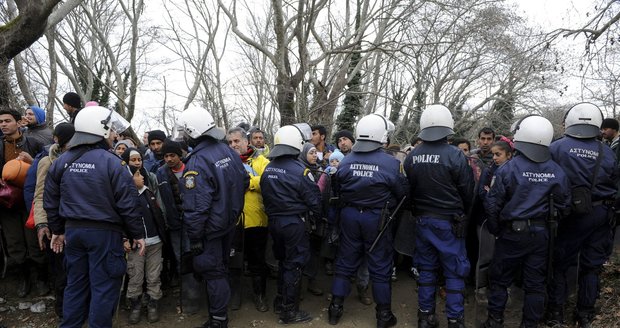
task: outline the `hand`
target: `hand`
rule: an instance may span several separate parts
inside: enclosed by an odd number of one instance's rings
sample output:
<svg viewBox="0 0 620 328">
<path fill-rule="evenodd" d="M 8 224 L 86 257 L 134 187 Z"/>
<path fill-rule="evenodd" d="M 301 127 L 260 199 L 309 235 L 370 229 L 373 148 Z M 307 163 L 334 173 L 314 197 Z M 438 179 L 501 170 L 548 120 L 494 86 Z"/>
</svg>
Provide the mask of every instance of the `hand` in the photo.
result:
<svg viewBox="0 0 620 328">
<path fill-rule="evenodd" d="M 144 256 L 146 250 L 146 246 L 144 238 L 136 240 L 134 240 L 133 244 L 133 248 L 135 249 L 139 249 L 139 254 L 140 256 Z"/>
<path fill-rule="evenodd" d="M 130 240 L 124 239 L 123 244 L 124 251 L 127 253 L 131 251 L 131 245 L 129 241 Z"/>
<path fill-rule="evenodd" d="M 47 226 L 41 226 L 43 227 L 37 229 L 37 235 L 39 246 L 42 251 L 46 249 L 46 244 L 44 240 L 44 236 L 45 237 L 49 240 L 52 238 L 52 234 Z"/>
<path fill-rule="evenodd" d="M 28 153 L 24 151 L 21 151 L 17 157 L 18 160 L 21 160 L 27 163 L 31 164 L 33 161 L 33 160 L 32 156 Z"/>
<path fill-rule="evenodd" d="M 64 234 L 59 235 L 53 234 L 52 235 L 50 244 L 52 249 L 55 253 L 61 253 L 63 250 L 65 242 L 65 238 Z"/>
<path fill-rule="evenodd" d="M 194 241 L 190 241 L 190 249 L 194 256 L 196 256 L 201 254 L 204 252 L 204 248 L 203 241 L 201 240 L 192 240 Z"/>
<path fill-rule="evenodd" d="M 135 184 L 137 188 L 138 189 L 142 189 L 143 186 L 144 188 L 144 177 L 141 175 L 139 170 L 134 173 L 133 178 Z"/>
</svg>

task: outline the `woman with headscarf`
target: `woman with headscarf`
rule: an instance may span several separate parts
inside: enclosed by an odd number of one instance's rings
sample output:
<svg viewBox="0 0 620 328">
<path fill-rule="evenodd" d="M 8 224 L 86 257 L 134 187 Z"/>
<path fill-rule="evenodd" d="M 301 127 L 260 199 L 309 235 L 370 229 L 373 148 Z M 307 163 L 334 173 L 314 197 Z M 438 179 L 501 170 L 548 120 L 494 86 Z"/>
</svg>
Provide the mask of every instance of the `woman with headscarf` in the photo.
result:
<svg viewBox="0 0 620 328">
<path fill-rule="evenodd" d="M 316 296 L 320 296 L 323 295 L 323 291 L 317 286 L 316 279 L 318 272 L 321 246 L 323 236 L 322 229 L 322 222 L 307 222 L 310 232 L 310 245 L 311 255 L 309 260 L 304 269 L 303 273 L 308 279 L 308 284 L 307 291 Z M 310 172 L 309 176 L 313 177 L 314 182 L 318 184 L 319 179 L 323 173 L 323 171 L 318 162 L 317 148 L 311 143 L 305 143 L 299 156 L 299 160 L 303 163 Z M 320 217 L 324 217 L 321 213 Z M 311 216 L 307 216 L 307 220 Z"/>
</svg>

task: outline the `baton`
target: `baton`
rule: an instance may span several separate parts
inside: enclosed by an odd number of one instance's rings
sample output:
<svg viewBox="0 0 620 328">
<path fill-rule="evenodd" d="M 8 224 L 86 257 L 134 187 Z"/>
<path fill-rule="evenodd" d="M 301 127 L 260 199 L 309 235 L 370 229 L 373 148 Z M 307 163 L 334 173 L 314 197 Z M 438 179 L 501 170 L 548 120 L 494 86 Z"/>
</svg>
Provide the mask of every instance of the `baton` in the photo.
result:
<svg viewBox="0 0 620 328">
<path fill-rule="evenodd" d="M 403 195 L 403 197 L 400 201 L 397 206 L 392 213 L 388 218 L 382 229 L 379 232 L 377 236 L 370 247 L 368 252 L 371 253 L 374 249 L 385 232 L 389 226 L 395 215 L 399 210 L 403 204 L 407 197 Z"/>
</svg>

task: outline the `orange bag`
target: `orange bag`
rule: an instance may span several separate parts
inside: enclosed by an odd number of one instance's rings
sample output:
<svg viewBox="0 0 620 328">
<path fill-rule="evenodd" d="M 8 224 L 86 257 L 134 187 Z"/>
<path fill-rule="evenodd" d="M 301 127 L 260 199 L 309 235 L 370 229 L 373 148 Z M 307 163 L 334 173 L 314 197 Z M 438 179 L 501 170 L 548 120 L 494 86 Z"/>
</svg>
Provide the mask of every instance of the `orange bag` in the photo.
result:
<svg viewBox="0 0 620 328">
<path fill-rule="evenodd" d="M 5 163 L 2 172 L 2 179 L 12 185 L 21 188 L 23 188 L 26 178 L 27 172 L 30 166 L 30 164 L 20 160 L 14 159 Z"/>
</svg>

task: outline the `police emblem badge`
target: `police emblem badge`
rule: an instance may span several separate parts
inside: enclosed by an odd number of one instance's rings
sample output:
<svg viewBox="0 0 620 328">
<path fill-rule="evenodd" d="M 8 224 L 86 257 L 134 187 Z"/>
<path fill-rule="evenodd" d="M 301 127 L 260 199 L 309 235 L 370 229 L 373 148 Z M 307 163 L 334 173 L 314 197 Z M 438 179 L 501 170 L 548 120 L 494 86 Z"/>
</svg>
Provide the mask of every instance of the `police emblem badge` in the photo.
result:
<svg viewBox="0 0 620 328">
<path fill-rule="evenodd" d="M 185 173 L 183 177 L 185 180 L 185 188 L 188 189 L 192 189 L 196 187 L 196 181 L 195 179 L 198 174 L 198 172 L 194 171 L 189 171 Z"/>
</svg>

